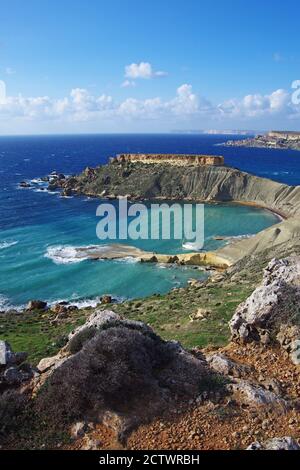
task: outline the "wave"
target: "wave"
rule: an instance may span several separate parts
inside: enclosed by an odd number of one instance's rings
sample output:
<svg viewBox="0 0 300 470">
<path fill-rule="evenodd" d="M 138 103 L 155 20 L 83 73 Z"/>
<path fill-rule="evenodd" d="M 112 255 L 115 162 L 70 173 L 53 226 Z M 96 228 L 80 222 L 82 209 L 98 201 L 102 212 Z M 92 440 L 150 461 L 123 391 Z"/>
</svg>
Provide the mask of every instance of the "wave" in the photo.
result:
<svg viewBox="0 0 300 470">
<path fill-rule="evenodd" d="M 71 246 L 57 246 L 55 247 L 48 247 L 46 252 L 44 256 L 47 258 L 51 259 L 55 264 L 69 264 L 78 263 L 88 258 L 78 258 L 76 248 Z"/>
<path fill-rule="evenodd" d="M 15 310 L 18 312 L 22 311 L 25 307 L 25 305 L 17 305 L 17 306 L 10 303 L 10 300 L 5 296 L 1 294 L 0 295 L 0 311 L 4 311 Z"/>
<path fill-rule="evenodd" d="M 203 243 L 200 244 L 196 242 L 185 242 L 182 244 L 182 248 L 186 250 L 199 251 L 203 249 Z"/>
<path fill-rule="evenodd" d="M 90 254 L 96 249 L 98 254 L 100 251 L 104 251 L 107 249 L 107 245 L 99 246 L 92 246 L 94 245 L 82 247 L 66 246 L 59 245 L 59 246 L 48 247 L 46 252 L 44 256 L 52 260 L 56 264 L 72 264 L 79 263 L 86 260 L 90 259 Z"/>
<path fill-rule="evenodd" d="M 248 239 L 254 236 L 254 234 L 243 234 L 245 235 L 227 236 L 218 236 L 212 237 L 216 240 L 227 241 L 227 242 L 243 240 L 244 239 Z"/>
<path fill-rule="evenodd" d="M 17 241 L 0 241 L 0 250 L 8 248 L 13 246 L 17 244 L 19 242 Z"/>
</svg>

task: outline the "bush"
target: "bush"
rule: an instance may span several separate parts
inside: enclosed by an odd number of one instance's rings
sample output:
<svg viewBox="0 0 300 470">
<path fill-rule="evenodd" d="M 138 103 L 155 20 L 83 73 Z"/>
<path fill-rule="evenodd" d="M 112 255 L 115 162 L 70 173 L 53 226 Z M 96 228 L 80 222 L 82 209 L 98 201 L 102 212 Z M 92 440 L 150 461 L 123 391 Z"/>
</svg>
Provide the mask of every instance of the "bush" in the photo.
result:
<svg viewBox="0 0 300 470">
<path fill-rule="evenodd" d="M 92 421 L 100 421 L 106 411 L 119 414 L 127 425 L 133 421 L 142 423 L 167 410 L 171 400 L 179 397 L 186 399 L 196 396 L 208 385 L 207 376 L 210 375 L 201 359 L 183 351 L 178 344 L 164 341 L 147 326 L 137 322 L 125 321 L 106 323 L 103 330 L 81 331 L 79 338 L 74 337 L 70 346 L 72 351 L 79 351 L 67 360 L 51 374 L 37 396 L 35 402 L 35 412 L 41 420 L 50 419 L 55 427 L 62 429 L 72 422 L 85 420 Z"/>
</svg>

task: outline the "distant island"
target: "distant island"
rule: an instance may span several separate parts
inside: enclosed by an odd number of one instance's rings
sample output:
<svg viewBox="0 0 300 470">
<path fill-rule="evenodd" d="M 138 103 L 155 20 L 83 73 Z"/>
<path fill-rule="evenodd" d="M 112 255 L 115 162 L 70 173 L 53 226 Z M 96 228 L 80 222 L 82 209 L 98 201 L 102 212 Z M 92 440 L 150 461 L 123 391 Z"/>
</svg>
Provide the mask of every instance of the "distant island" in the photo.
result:
<svg viewBox="0 0 300 470">
<path fill-rule="evenodd" d="M 190 134 L 211 135 L 235 135 L 248 136 L 252 136 L 256 134 L 257 133 L 253 130 L 243 130 L 225 129 L 217 130 L 219 129 L 197 130 L 189 129 L 191 130 L 173 130 L 172 133 L 179 134 Z"/>
<path fill-rule="evenodd" d="M 241 140 L 231 140 L 226 142 L 222 145 L 238 147 L 257 147 L 261 148 L 284 149 L 289 149 L 296 150 L 300 151 L 300 132 L 284 131 L 271 131 L 263 135 L 258 135 L 253 138 L 249 138 Z"/>
</svg>

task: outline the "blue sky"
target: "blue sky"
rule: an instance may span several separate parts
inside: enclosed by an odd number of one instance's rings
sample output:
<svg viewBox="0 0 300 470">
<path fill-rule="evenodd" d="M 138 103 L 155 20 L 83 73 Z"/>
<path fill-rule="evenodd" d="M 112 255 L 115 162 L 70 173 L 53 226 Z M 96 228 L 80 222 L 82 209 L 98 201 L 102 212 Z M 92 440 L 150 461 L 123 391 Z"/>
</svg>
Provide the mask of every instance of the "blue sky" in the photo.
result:
<svg viewBox="0 0 300 470">
<path fill-rule="evenodd" d="M 274 1 L 217 0 L 213 1 L 183 0 L 59 0 L 0 0 L 0 80 L 6 84 L 6 99 L 0 99 L 0 134 L 20 133 L 71 132 L 166 132 L 178 129 L 231 129 L 265 129 L 274 128 L 299 129 L 300 109 L 298 103 L 292 103 L 292 82 L 300 78 L 299 20 L 300 6 L 296 0 Z"/>
</svg>

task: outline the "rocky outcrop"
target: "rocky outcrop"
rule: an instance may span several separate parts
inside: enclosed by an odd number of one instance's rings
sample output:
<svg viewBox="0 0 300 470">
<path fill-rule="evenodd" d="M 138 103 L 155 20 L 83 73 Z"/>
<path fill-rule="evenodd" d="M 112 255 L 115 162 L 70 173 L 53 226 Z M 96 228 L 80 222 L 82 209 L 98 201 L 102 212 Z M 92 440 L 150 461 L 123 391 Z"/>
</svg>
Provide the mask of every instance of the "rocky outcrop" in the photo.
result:
<svg viewBox="0 0 300 470">
<path fill-rule="evenodd" d="M 10 345 L 5 341 L 0 341 L 0 392 L 4 392 L 5 390 L 18 387 L 30 381 L 34 376 L 38 375 L 37 370 L 25 362 L 27 358 L 27 353 L 23 352 L 14 353 L 12 350 Z"/>
<path fill-rule="evenodd" d="M 300 258 L 296 256 L 291 257 L 279 260 L 274 259 L 269 264 L 265 270 L 262 285 L 256 289 L 250 297 L 243 303 L 238 308 L 230 323 L 230 327 L 233 341 L 244 343 L 255 341 L 266 344 L 273 342 L 278 342 L 290 355 L 291 359 L 295 364 L 299 364 L 300 344 Z"/>
<path fill-rule="evenodd" d="M 280 438 L 276 438 L 270 439 L 262 443 L 258 442 L 255 442 L 251 444 L 251 445 L 247 447 L 247 450 L 268 450 L 279 451 L 296 450 L 300 450 L 300 446 L 296 440 L 290 437 L 282 437 Z"/>
<path fill-rule="evenodd" d="M 300 133 L 298 132 L 272 131 L 263 135 L 259 135 L 254 138 L 250 138 L 239 140 L 233 140 L 227 141 L 224 145 L 228 146 L 239 147 L 253 147 L 264 148 L 281 149 L 285 149 L 300 150 Z"/>
<path fill-rule="evenodd" d="M 39 300 L 31 300 L 27 305 L 26 310 L 29 311 L 38 310 L 42 310 L 46 308 L 47 307 L 47 303 L 43 301 Z"/>
<path fill-rule="evenodd" d="M 60 186 L 65 190 L 97 197 L 114 195 L 114 197 L 130 195 L 132 199 L 175 199 L 201 201 L 228 202 L 233 201 L 266 207 L 290 217 L 300 213 L 300 187 L 293 187 L 224 166 L 180 166 L 163 164 L 123 163 L 115 162 L 93 169 L 86 170 L 80 175 L 60 180 Z"/>
<path fill-rule="evenodd" d="M 250 367 L 241 363 L 238 363 L 225 356 L 225 354 L 217 353 L 206 356 L 206 358 L 209 364 L 210 368 L 219 373 L 226 376 L 230 376 L 238 378 L 247 377 L 251 371 Z"/>
</svg>

